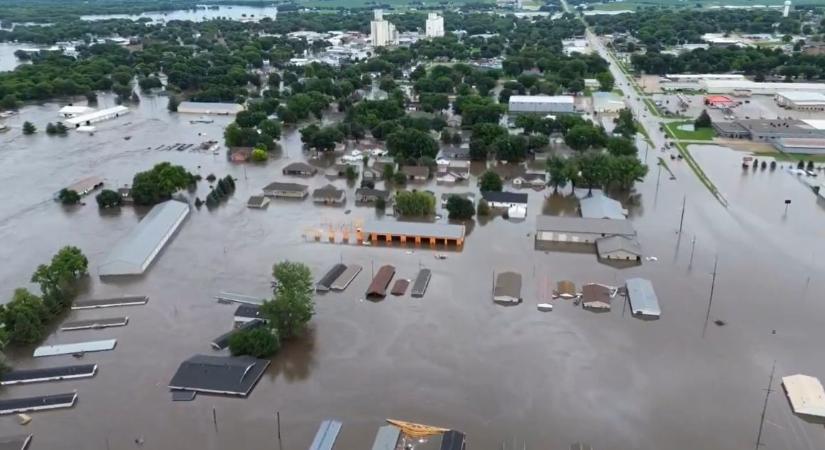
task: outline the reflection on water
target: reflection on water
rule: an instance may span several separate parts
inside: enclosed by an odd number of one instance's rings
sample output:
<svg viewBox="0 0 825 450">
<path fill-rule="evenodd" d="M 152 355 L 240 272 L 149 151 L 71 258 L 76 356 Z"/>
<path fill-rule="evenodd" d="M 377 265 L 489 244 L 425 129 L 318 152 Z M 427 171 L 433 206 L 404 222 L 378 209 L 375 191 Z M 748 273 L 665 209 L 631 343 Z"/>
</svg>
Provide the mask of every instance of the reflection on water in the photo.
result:
<svg viewBox="0 0 825 450">
<path fill-rule="evenodd" d="M 35 46 L 20 44 L 8 43 L 0 43 L 0 71 L 10 71 L 22 64 L 30 63 L 27 61 L 20 61 L 15 57 L 14 52 L 23 48 L 30 48 Z"/>
</svg>

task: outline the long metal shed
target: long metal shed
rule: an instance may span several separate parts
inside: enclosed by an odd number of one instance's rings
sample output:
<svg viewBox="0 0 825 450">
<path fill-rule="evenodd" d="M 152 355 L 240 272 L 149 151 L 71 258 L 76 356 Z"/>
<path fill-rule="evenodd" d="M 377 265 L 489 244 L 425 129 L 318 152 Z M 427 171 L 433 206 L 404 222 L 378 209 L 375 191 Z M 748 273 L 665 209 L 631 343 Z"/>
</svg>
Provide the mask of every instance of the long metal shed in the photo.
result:
<svg viewBox="0 0 825 450">
<path fill-rule="evenodd" d="M 74 302 L 71 308 L 73 310 L 93 309 L 100 308 L 145 305 L 148 301 L 148 296 L 123 296 L 125 297 L 113 298 L 97 299 L 78 301 Z"/>
<path fill-rule="evenodd" d="M 119 241 L 99 266 L 98 270 L 99 276 L 140 275 L 145 271 L 179 227 L 190 211 L 190 206 L 186 203 L 174 200 L 170 200 L 154 206 L 150 212 L 135 226 L 129 234 Z"/>
<path fill-rule="evenodd" d="M 323 292 L 329 291 L 332 284 L 347 268 L 345 264 L 338 263 L 333 266 L 316 284 L 316 291 Z"/>
<path fill-rule="evenodd" d="M 466 445 L 465 441 L 466 437 L 464 433 L 454 430 L 449 430 L 442 435 L 440 450 L 464 450 Z"/>
<path fill-rule="evenodd" d="M 12 414 L 62 408 L 68 408 L 74 406 L 78 395 L 75 391 L 70 393 L 11 399 L 0 400 L 0 415 Z"/>
<path fill-rule="evenodd" d="M 393 425 L 386 425 L 379 428 L 372 446 L 371 450 L 396 450 L 401 433 L 401 429 Z"/>
<path fill-rule="evenodd" d="M 395 268 L 391 265 L 383 265 L 373 279 L 366 292 L 366 296 L 369 298 L 381 298 L 385 297 L 387 288 L 395 273 Z"/>
<path fill-rule="evenodd" d="M 228 347 L 231 337 L 238 332 L 253 329 L 258 327 L 266 323 L 262 320 L 258 319 L 254 319 L 245 323 L 239 327 L 223 334 L 214 339 L 211 343 L 211 346 L 216 350 L 222 350 Z"/>
<path fill-rule="evenodd" d="M 62 344 L 38 347 L 34 350 L 33 357 L 39 357 L 54 356 L 78 353 L 94 352 L 111 350 L 115 348 L 117 341 L 116 339 L 101 340 L 67 344 Z"/>
<path fill-rule="evenodd" d="M 334 420 L 324 420 L 321 424 L 309 448 L 311 450 L 332 450 L 338 435 L 342 426 L 341 422 Z"/>
<path fill-rule="evenodd" d="M 362 270 L 362 266 L 355 264 L 351 264 L 347 266 L 345 271 L 340 274 L 337 278 L 331 285 L 331 290 L 341 291 L 345 290 Z"/>
<path fill-rule="evenodd" d="M 431 278 L 431 271 L 428 269 L 421 269 L 418 273 L 414 282 L 411 292 L 411 297 L 423 297 L 425 293 Z"/>
<path fill-rule="evenodd" d="M 97 368 L 97 364 L 86 364 L 84 365 L 76 365 L 46 368 L 13 370 L 5 373 L 0 376 L 0 385 L 8 385 L 32 383 L 92 377 L 96 374 Z"/>
<path fill-rule="evenodd" d="M 639 278 L 631 278 L 626 280 L 626 286 L 632 312 L 635 315 L 651 317 L 660 317 L 661 311 L 655 291 L 650 280 Z"/>
<path fill-rule="evenodd" d="M 83 320 L 64 323 L 61 327 L 61 331 L 70 331 L 92 329 L 100 329 L 104 328 L 126 326 L 128 323 L 128 317 L 114 317 L 112 318 L 106 318 Z"/>
</svg>

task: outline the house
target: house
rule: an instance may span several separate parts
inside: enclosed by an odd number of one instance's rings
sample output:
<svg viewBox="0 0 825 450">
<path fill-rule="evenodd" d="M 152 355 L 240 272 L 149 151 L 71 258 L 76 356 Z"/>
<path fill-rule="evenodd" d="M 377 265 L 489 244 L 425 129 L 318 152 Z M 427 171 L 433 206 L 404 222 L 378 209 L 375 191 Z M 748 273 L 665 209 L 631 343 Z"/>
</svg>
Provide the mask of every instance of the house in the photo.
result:
<svg viewBox="0 0 825 450">
<path fill-rule="evenodd" d="M 583 308 L 597 310 L 610 310 L 611 306 L 611 299 L 616 295 L 616 289 L 603 285 L 594 283 L 591 283 L 583 285 L 582 290 L 581 300 Z"/>
<path fill-rule="evenodd" d="M 271 200 L 265 196 L 261 195 L 253 195 L 248 199 L 247 206 L 248 208 L 257 209 L 263 209 L 267 207 Z"/>
<path fill-rule="evenodd" d="M 302 184 L 294 183 L 273 182 L 263 188 L 263 194 L 268 197 L 291 198 L 295 198 L 304 199 L 308 194 L 308 186 Z"/>
<path fill-rule="evenodd" d="M 521 294 L 521 289 L 522 279 L 520 274 L 513 272 L 503 272 L 497 275 L 494 288 L 493 297 L 493 301 L 497 303 L 510 304 L 517 304 L 522 301 Z"/>
<path fill-rule="evenodd" d="M 469 146 L 465 147 L 462 145 L 461 147 L 453 148 L 448 148 L 441 150 L 440 154 L 439 154 L 437 159 L 453 160 L 457 160 L 470 161 L 470 157 Z"/>
<path fill-rule="evenodd" d="M 514 186 L 519 188 L 526 187 L 537 188 L 542 189 L 546 187 L 547 183 L 547 178 L 546 173 L 526 173 L 522 175 L 515 177 L 512 182 Z"/>
<path fill-rule="evenodd" d="M 372 165 L 372 169 L 378 172 L 383 176 L 384 171 L 386 166 L 392 167 L 393 171 L 396 169 L 396 163 L 394 159 L 390 157 L 380 157 L 376 158 Z"/>
<path fill-rule="evenodd" d="M 345 203 L 346 199 L 346 194 L 344 190 L 336 188 L 333 184 L 328 184 L 321 188 L 315 189 L 312 193 L 313 202 L 328 205 L 341 205 Z"/>
<path fill-rule="evenodd" d="M 601 259 L 608 260 L 641 261 L 642 254 L 640 244 L 636 239 L 623 236 L 611 236 L 596 240 L 597 255 Z"/>
<path fill-rule="evenodd" d="M 368 167 L 363 170 L 362 175 L 362 181 L 371 181 L 373 182 L 378 181 L 383 177 L 383 173 L 373 168 Z"/>
<path fill-rule="evenodd" d="M 525 193 L 505 192 L 485 191 L 481 193 L 483 199 L 487 201 L 488 205 L 493 208 L 501 208 L 526 207 L 528 200 L 528 195 Z"/>
<path fill-rule="evenodd" d="M 337 162 L 330 167 L 325 171 L 325 176 L 330 177 L 346 177 L 348 170 L 353 170 L 357 176 L 360 167 L 362 163 L 360 161 L 356 163 L 352 163 L 348 162 L 342 160 Z"/>
<path fill-rule="evenodd" d="M 253 149 L 252 147 L 230 147 L 228 153 L 228 157 L 230 161 L 238 163 L 242 162 L 246 162 L 250 160 Z"/>
<path fill-rule="evenodd" d="M 578 296 L 576 289 L 575 283 L 569 280 L 562 280 L 557 282 L 557 287 L 554 292 L 554 296 L 563 298 L 570 299 L 574 298 Z"/>
<path fill-rule="evenodd" d="M 355 192 L 355 201 L 362 203 L 375 203 L 380 199 L 387 203 L 390 199 L 390 195 L 389 191 L 383 190 L 374 189 L 366 188 L 358 188 Z"/>
<path fill-rule="evenodd" d="M 283 175 L 303 176 L 314 176 L 317 172 L 317 168 L 305 163 L 301 162 L 296 162 L 285 166 L 282 170 Z"/>
<path fill-rule="evenodd" d="M 437 181 L 441 183 L 453 183 L 468 180 L 470 176 L 470 162 L 461 160 L 441 160 L 438 166 L 437 175 Z"/>
<path fill-rule="evenodd" d="M 430 171 L 429 167 L 423 166 L 403 166 L 400 171 L 407 176 L 408 180 L 415 181 L 426 181 L 429 179 Z"/>
</svg>

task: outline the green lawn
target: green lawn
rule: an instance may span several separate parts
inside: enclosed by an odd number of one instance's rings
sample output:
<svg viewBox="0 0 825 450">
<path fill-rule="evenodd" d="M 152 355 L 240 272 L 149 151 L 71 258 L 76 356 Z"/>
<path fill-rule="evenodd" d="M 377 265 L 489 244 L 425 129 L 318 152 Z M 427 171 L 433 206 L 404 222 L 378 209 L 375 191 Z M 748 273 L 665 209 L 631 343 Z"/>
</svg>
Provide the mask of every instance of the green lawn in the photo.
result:
<svg viewBox="0 0 825 450">
<path fill-rule="evenodd" d="M 677 128 L 681 125 L 690 124 L 694 122 L 690 120 L 686 120 L 686 121 L 672 122 L 666 124 L 665 128 L 669 136 L 675 139 L 684 140 L 702 140 L 711 141 L 715 136 L 715 130 L 712 128 L 700 128 L 693 131 L 687 131 Z"/>
</svg>

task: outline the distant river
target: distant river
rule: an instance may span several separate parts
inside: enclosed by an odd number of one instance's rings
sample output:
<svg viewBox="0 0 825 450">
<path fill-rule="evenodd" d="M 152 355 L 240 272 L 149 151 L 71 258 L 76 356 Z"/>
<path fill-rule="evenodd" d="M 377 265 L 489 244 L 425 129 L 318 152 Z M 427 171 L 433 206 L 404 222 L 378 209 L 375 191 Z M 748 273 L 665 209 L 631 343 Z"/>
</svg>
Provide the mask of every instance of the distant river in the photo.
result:
<svg viewBox="0 0 825 450">
<path fill-rule="evenodd" d="M 268 17 L 274 20 L 277 15 L 277 7 L 222 6 L 217 9 L 178 10 L 159 12 L 147 12 L 133 15 L 125 14 L 115 14 L 89 15 L 81 16 L 81 19 L 90 21 L 112 19 L 128 19 L 137 20 L 143 18 L 148 18 L 154 21 L 166 21 L 177 20 L 200 21 L 224 17 L 235 20 L 242 20 L 247 19 L 257 21 L 264 17 Z"/>
<path fill-rule="evenodd" d="M 5 43 L 0 43 L 0 71 L 9 71 L 13 70 L 19 65 L 27 63 L 19 60 L 15 57 L 14 52 L 19 49 L 24 48 L 30 48 L 34 46 L 32 45 Z"/>
</svg>

